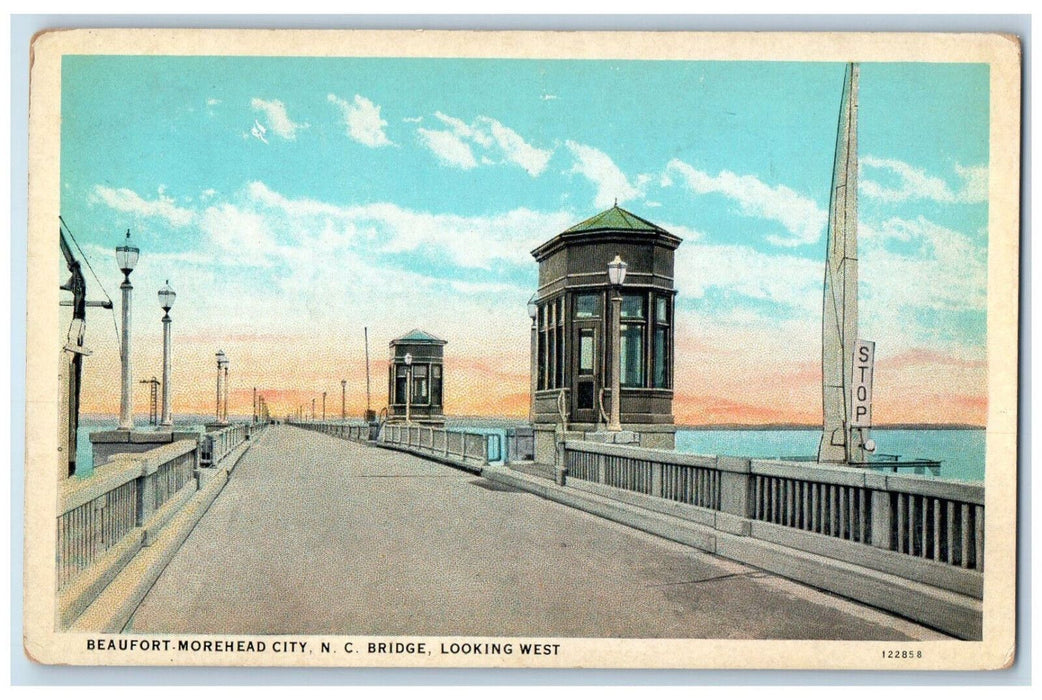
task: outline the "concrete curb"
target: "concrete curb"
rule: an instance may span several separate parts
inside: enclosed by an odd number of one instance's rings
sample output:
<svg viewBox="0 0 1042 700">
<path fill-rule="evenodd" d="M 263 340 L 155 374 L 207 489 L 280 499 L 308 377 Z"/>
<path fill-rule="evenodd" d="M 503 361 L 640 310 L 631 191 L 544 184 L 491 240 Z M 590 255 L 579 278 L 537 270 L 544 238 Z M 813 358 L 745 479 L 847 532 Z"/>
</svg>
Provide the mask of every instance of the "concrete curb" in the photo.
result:
<svg viewBox="0 0 1042 700">
<path fill-rule="evenodd" d="M 489 468 L 486 466 L 479 466 L 466 463 L 451 457 L 446 457 L 435 453 L 431 453 L 405 446 L 385 444 L 378 441 L 373 441 L 368 444 L 374 447 L 391 451 L 407 453 L 425 459 L 436 462 L 477 475 L 481 475 L 483 470 Z"/>
<path fill-rule="evenodd" d="M 748 536 L 733 534 L 702 524 L 576 488 L 561 487 L 552 482 L 498 467 L 485 467 L 481 475 L 491 481 L 533 493 L 547 499 L 683 544 L 764 570 L 901 616 L 964 639 L 977 640 L 982 639 L 982 603 L 974 598 L 854 564 Z"/>
<path fill-rule="evenodd" d="M 266 431 L 254 440 L 246 441 L 226 456 L 206 483 L 188 499 L 186 504 L 160 528 L 148 530 L 146 542 L 78 618 L 71 626 L 70 630 L 111 633 L 118 633 L 123 630 L 146 595 L 197 524 L 223 489 L 238 462 L 249 449 L 263 439 Z"/>
</svg>

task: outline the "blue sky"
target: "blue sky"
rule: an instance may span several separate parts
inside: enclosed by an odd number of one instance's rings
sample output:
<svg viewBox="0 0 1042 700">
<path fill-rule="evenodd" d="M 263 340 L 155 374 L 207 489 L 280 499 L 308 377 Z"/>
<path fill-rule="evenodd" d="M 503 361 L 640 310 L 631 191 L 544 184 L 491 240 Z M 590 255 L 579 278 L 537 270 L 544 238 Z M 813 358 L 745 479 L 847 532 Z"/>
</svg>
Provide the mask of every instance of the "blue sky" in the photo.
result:
<svg viewBox="0 0 1042 700">
<path fill-rule="evenodd" d="M 817 355 L 829 185 L 844 64 L 826 63 L 68 56 L 62 64 L 62 213 L 113 294 L 119 283 L 108 253 L 128 227 L 143 251 L 135 282 L 151 294 L 167 277 L 178 292 L 186 355 L 228 338 L 259 334 L 279 341 L 284 362 L 329 355 L 368 324 L 383 341 L 419 325 L 442 335 L 490 381 L 527 387 L 527 322 L 523 304 L 535 287 L 536 267 L 528 252 L 566 227 L 617 203 L 685 238 L 677 254 L 678 347 L 732 347 L 742 338 L 749 357 L 730 358 L 717 376 L 692 366 L 689 383 L 724 395 L 736 375 L 746 381 L 773 341 L 787 348 L 767 365 L 798 369 Z M 988 70 L 984 65 L 862 64 L 860 100 L 861 335 L 878 341 L 880 361 L 907 356 L 970 364 L 969 394 L 984 392 L 980 362 L 984 355 L 987 230 Z M 238 301 L 247 295 L 266 311 L 261 318 L 245 316 Z M 918 381 L 939 383 L 929 367 L 919 367 Z M 322 382 L 317 369 L 300 381 Z"/>
</svg>

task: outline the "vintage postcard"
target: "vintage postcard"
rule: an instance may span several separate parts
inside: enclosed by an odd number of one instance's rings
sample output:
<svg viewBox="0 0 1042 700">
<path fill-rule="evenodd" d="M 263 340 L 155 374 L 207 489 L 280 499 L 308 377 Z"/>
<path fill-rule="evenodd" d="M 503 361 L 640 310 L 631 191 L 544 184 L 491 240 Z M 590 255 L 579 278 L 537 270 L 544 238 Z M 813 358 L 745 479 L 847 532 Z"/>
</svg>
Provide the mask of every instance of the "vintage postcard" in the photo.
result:
<svg viewBox="0 0 1042 700">
<path fill-rule="evenodd" d="M 1018 370 L 1020 41 L 998 34 L 863 34 L 136 30 L 45 31 L 33 41 L 31 78 L 25 586 L 25 654 L 45 664 L 678 668 L 999 669 L 1014 661 Z"/>
</svg>

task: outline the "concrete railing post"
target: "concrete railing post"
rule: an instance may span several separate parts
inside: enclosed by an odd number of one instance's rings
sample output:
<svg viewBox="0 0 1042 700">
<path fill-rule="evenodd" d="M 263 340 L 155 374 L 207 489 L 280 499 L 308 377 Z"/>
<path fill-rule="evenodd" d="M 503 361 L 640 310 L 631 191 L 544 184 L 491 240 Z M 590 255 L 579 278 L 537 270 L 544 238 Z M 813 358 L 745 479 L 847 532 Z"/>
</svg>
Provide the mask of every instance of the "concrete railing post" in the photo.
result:
<svg viewBox="0 0 1042 700">
<path fill-rule="evenodd" d="M 663 497 L 663 490 L 662 479 L 663 465 L 659 462 L 651 462 L 651 491 L 650 495 L 658 497 Z"/>
<path fill-rule="evenodd" d="M 196 490 L 198 490 L 202 487 L 201 462 L 202 445 L 200 440 L 196 440 L 196 446 L 193 452 L 194 460 L 193 473 L 196 483 Z"/>
<path fill-rule="evenodd" d="M 598 452 L 597 457 L 597 483 L 606 484 L 606 464 L 607 456 Z"/>
<path fill-rule="evenodd" d="M 155 490 L 153 487 L 153 480 L 150 475 L 143 475 L 136 478 L 137 483 L 136 487 L 137 493 L 137 519 L 136 526 L 141 527 L 155 511 Z"/>
<path fill-rule="evenodd" d="M 754 514 L 754 501 L 755 497 L 751 472 L 751 464 L 749 459 L 722 456 L 717 459 L 720 472 L 720 511 L 744 518 L 751 518 Z"/>
<path fill-rule="evenodd" d="M 555 483 L 560 486 L 565 486 L 567 482 L 567 477 L 568 471 L 567 467 L 568 453 L 566 442 L 562 439 L 556 440 L 557 448 L 555 458 L 554 473 Z"/>
<path fill-rule="evenodd" d="M 871 544 L 875 547 L 888 550 L 892 547 L 891 537 L 892 515 L 890 492 L 882 490 L 872 490 L 871 495 Z"/>
<path fill-rule="evenodd" d="M 748 536 L 751 531 L 750 519 L 754 516 L 755 508 L 754 480 L 751 471 L 751 463 L 749 459 L 721 456 L 716 459 L 720 481 L 720 509 L 717 519 L 717 528 L 736 535 Z"/>
</svg>

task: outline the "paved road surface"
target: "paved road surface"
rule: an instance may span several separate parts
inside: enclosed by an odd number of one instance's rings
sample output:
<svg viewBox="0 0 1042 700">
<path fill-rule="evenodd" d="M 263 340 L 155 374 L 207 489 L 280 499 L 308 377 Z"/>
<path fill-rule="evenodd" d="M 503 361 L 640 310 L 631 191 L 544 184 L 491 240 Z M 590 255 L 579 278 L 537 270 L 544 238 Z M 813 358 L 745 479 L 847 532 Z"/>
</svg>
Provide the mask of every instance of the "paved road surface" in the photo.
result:
<svg viewBox="0 0 1042 700">
<path fill-rule="evenodd" d="M 438 635 L 807 639 L 905 639 L 941 637 L 922 627 L 809 588 L 522 492 L 502 488 L 474 475 L 408 455 L 363 446 L 289 426 L 277 426 L 246 454 L 224 489 L 137 610 L 128 627 L 129 631 L 248 634 Z"/>
</svg>

